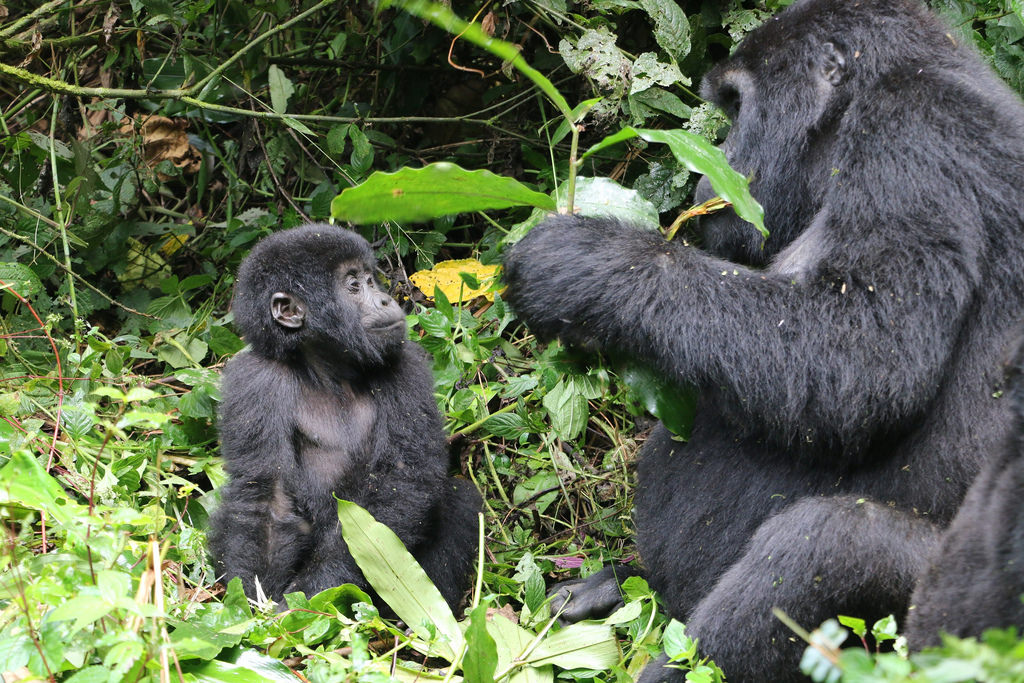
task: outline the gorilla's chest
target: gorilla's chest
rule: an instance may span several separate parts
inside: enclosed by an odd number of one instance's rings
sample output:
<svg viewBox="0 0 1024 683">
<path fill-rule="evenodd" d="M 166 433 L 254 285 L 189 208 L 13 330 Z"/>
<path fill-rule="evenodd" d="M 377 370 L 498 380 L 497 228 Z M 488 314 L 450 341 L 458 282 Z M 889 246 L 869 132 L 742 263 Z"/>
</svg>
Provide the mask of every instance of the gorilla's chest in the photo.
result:
<svg viewBox="0 0 1024 683">
<path fill-rule="evenodd" d="M 349 391 L 344 392 L 340 395 L 316 390 L 304 390 L 296 409 L 296 449 L 300 467 L 311 484 L 329 486 L 354 470 L 366 464 L 373 451 L 372 440 L 373 427 L 377 416 L 373 402 L 368 397 Z"/>
</svg>

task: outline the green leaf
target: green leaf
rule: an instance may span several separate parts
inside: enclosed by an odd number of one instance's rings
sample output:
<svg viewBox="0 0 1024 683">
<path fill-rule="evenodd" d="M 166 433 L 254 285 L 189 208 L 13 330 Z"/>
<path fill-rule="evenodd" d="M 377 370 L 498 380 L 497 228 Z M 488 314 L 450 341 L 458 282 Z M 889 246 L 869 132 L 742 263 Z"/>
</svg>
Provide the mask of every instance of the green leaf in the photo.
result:
<svg viewBox="0 0 1024 683">
<path fill-rule="evenodd" d="M 611 627 L 599 624 L 576 623 L 556 632 L 549 632 L 528 657 L 526 661 L 534 666 L 555 665 L 565 669 L 581 669 L 602 670 L 611 668 L 619 661 L 620 655 L 618 645 Z"/>
<path fill-rule="evenodd" d="M 559 42 L 559 52 L 569 69 L 574 73 L 583 74 L 603 92 L 616 93 L 623 91 L 626 74 L 631 73 L 632 62 L 616 45 L 617 37 L 606 27 L 600 26 L 596 28 L 584 30 L 575 41 L 564 38 Z"/>
<path fill-rule="evenodd" d="M 268 82 L 271 99 L 271 108 L 275 113 L 282 114 L 286 111 L 288 101 L 295 90 L 294 86 L 281 69 L 275 64 L 270 64 L 268 71 Z"/>
<path fill-rule="evenodd" d="M 640 616 L 642 612 L 643 603 L 639 600 L 632 600 L 617 610 L 603 621 L 602 624 L 610 626 L 624 624 L 634 620 Z"/>
<path fill-rule="evenodd" d="M 489 681 L 493 680 L 498 663 L 497 647 L 493 638 L 487 630 L 487 608 L 486 604 L 480 604 L 470 614 L 468 627 L 465 634 L 466 642 L 466 651 L 462 665 L 464 680 L 469 681 Z"/>
<path fill-rule="evenodd" d="M 18 263 L 10 262 L 0 262 L 0 280 L 4 284 L 0 284 L 0 291 L 9 289 L 26 298 L 43 290 L 42 283 L 36 273 L 26 266 Z"/>
<path fill-rule="evenodd" d="M 505 413 L 490 416 L 480 427 L 493 435 L 507 439 L 516 440 L 521 436 L 529 431 L 527 422 L 523 416 L 515 413 Z"/>
<path fill-rule="evenodd" d="M 350 158 L 351 163 L 354 169 L 357 173 L 362 174 L 369 170 L 372 165 L 374 157 L 373 149 L 365 133 L 355 125 L 350 125 L 349 130 L 349 137 L 353 144 L 353 151 Z"/>
<path fill-rule="evenodd" d="M 681 130 L 667 130 L 637 129 L 626 127 L 590 147 L 581 157 L 581 161 L 590 155 L 608 147 L 638 136 L 649 142 L 667 144 L 678 162 L 690 170 L 706 176 L 717 193 L 724 199 L 731 202 L 737 215 L 751 223 L 767 238 L 768 233 L 764 226 L 763 209 L 749 193 L 749 181 L 729 166 L 723 152 L 700 136 Z"/>
<path fill-rule="evenodd" d="M 872 634 L 878 644 L 890 640 L 894 640 L 897 636 L 897 623 L 895 617 L 891 614 L 873 623 Z"/>
<path fill-rule="evenodd" d="M 685 440 L 689 438 L 696 407 L 696 393 L 694 389 L 665 381 L 664 376 L 639 363 L 632 362 L 620 373 L 621 377 L 633 395 L 647 411 L 659 419 L 675 435 Z"/>
<path fill-rule="evenodd" d="M 686 16 L 675 0 L 639 0 L 640 5 L 655 23 L 654 36 L 658 44 L 677 62 L 685 58 L 690 51 L 690 27 Z"/>
<path fill-rule="evenodd" d="M 681 130 L 662 130 L 638 129 L 637 134 L 646 141 L 667 144 L 678 162 L 695 172 L 705 175 L 722 198 L 732 203 L 736 214 L 757 227 L 764 237 L 769 236 L 764 226 L 763 207 L 749 194 L 749 181 L 730 167 L 723 152 L 700 136 Z"/>
<path fill-rule="evenodd" d="M 673 661 L 690 662 L 696 656 L 697 648 L 696 641 L 685 634 L 685 626 L 673 618 L 666 627 L 662 637 L 662 643 L 666 656 Z"/>
<path fill-rule="evenodd" d="M 450 661 L 455 660 L 455 653 L 462 650 L 464 637 L 448 605 L 417 562 L 390 528 L 376 521 L 366 510 L 349 501 L 338 501 L 338 516 L 342 526 L 342 534 L 350 552 L 369 583 L 383 600 L 393 609 L 396 615 L 425 640 L 430 640 L 430 633 L 424 624 L 431 624 L 448 640 L 432 643 L 439 655 Z"/>
<path fill-rule="evenodd" d="M 507 670 L 514 660 L 518 660 L 530 645 L 536 636 L 511 621 L 500 613 L 496 613 L 487 624 L 488 631 L 492 636 L 496 645 L 498 657 L 498 671 L 503 672 Z M 550 665 L 539 668 L 535 666 L 528 666 L 515 672 L 510 679 L 510 683 L 550 683 L 554 678 Z"/>
<path fill-rule="evenodd" d="M 635 95 L 643 92 L 657 85 L 668 86 L 678 83 L 689 85 L 690 81 L 681 72 L 676 64 L 666 64 L 658 61 L 654 53 L 647 52 L 639 55 L 633 66 L 633 79 L 630 85 L 630 95 Z"/>
<path fill-rule="evenodd" d="M 635 190 L 623 187 L 611 179 L 602 177 L 579 177 L 577 181 L 574 202 L 574 213 L 583 216 L 611 216 L 651 230 L 659 229 L 659 218 L 657 208 L 648 200 Z M 535 209 L 526 220 L 513 226 L 502 241 L 507 244 L 512 244 L 518 241 L 549 215 L 549 210 Z M 567 203 L 567 183 L 563 183 L 555 190 L 554 197 L 558 207 L 565 207 Z"/>
<path fill-rule="evenodd" d="M 0 470 L 0 505 L 13 504 L 45 512 L 59 523 L 65 526 L 83 507 L 70 501 L 60 484 L 46 472 L 36 459 L 24 451 L 16 451 L 11 458 Z"/>
<path fill-rule="evenodd" d="M 550 416 L 552 427 L 561 439 L 571 440 L 577 437 L 582 431 L 589 416 L 587 401 L 582 395 L 572 390 L 564 380 L 560 380 L 542 399 L 542 403 Z"/>
<path fill-rule="evenodd" d="M 449 162 L 439 162 L 417 169 L 404 168 L 392 173 L 376 172 L 360 185 L 346 189 L 333 200 L 331 208 L 334 218 L 360 224 L 390 221 L 407 222 L 425 221 L 449 214 L 524 206 L 533 206 L 552 211 L 555 207 L 554 201 L 546 195 L 535 191 L 513 179 L 496 175 L 487 170 L 469 171 Z"/>
<path fill-rule="evenodd" d="M 345 149 L 348 134 L 349 124 L 334 125 L 328 132 L 327 137 L 327 145 L 328 153 L 332 156 L 337 157 L 342 155 Z"/>
<path fill-rule="evenodd" d="M 94 595 L 82 595 L 71 599 L 61 604 L 48 615 L 52 621 L 76 620 L 71 630 L 74 633 L 107 615 L 114 608 L 114 604 Z"/>
<path fill-rule="evenodd" d="M 251 650 L 244 650 L 234 663 L 224 661 L 214 660 L 192 667 L 183 666 L 185 680 L 191 683 L 267 683 L 295 683 L 297 677 L 283 663 L 278 660 Z"/>
<path fill-rule="evenodd" d="M 611 179 L 602 177 L 588 178 L 577 178 L 574 202 L 575 213 L 586 216 L 612 216 L 637 226 L 655 230 L 659 228 L 659 217 L 656 207 L 635 190 L 626 188 Z M 564 206 L 567 198 L 564 192 L 566 185 L 562 184 L 557 195 L 559 206 Z"/>
<path fill-rule="evenodd" d="M 840 624 L 850 629 L 857 637 L 862 638 L 866 635 L 867 630 L 865 620 L 858 618 L 842 615 L 838 615 L 837 618 Z"/>
<path fill-rule="evenodd" d="M 171 644 L 177 657 L 182 660 L 191 659 L 199 659 L 206 660 L 214 658 L 226 647 L 231 647 L 239 643 L 239 637 L 229 634 L 224 634 L 200 624 L 195 624 L 174 620 L 168 620 L 168 624 L 174 627 L 170 634 Z"/>
<path fill-rule="evenodd" d="M 284 116 L 281 121 L 288 126 L 298 132 L 311 137 L 316 137 L 316 133 L 311 129 L 299 120 L 288 116 Z"/>
<path fill-rule="evenodd" d="M 591 109 L 600 102 L 602 98 L 594 98 L 585 100 L 572 109 L 571 122 L 569 118 L 563 118 L 561 122 L 551 137 L 549 144 L 555 145 L 571 132 L 570 123 L 577 123 L 582 120 Z"/>
</svg>

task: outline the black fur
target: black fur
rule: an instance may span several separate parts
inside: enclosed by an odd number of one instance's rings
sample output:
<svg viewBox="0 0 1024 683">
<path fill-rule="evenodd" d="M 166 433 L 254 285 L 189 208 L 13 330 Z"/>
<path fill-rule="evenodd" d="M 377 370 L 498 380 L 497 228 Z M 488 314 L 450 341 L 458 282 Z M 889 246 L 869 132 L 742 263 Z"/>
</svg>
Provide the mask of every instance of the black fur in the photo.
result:
<svg viewBox="0 0 1024 683">
<path fill-rule="evenodd" d="M 283 594 L 301 590 L 308 596 L 345 582 L 368 587 L 342 540 L 334 497 L 355 501 L 396 533 L 423 566 L 452 607 L 461 597 L 475 556 L 480 495 L 468 482 L 449 477 L 447 448 L 433 394 L 433 380 L 422 349 L 406 340 L 404 314 L 374 280 L 375 259 L 364 238 L 330 225 L 309 225 L 271 235 L 255 247 L 240 269 L 233 306 L 236 322 L 252 347 L 228 362 L 224 375 L 220 421 L 221 451 L 230 480 L 222 490 L 222 503 L 212 522 L 211 548 L 225 579 L 240 576 L 248 596 L 253 596 L 257 577 L 266 595 L 280 601 Z M 277 322 L 271 301 L 284 296 L 300 303 L 297 328 Z"/>
<path fill-rule="evenodd" d="M 997 449 L 1009 419 L 1008 401 L 993 399 L 1002 378 L 1001 360 L 1024 310 L 1024 109 L 1020 100 L 918 3 L 907 0 L 803 0 L 752 32 L 732 57 L 706 76 L 703 93 L 730 111 L 734 124 L 723 146 L 733 167 L 753 178 L 751 190 L 766 210 L 767 242 L 729 211 L 703 221 L 703 250 L 610 219 L 552 216 L 511 250 L 506 262 L 509 301 L 537 335 L 637 358 L 680 383 L 695 383 L 702 395 L 691 440 L 683 444 L 658 427 L 640 453 L 635 515 L 641 560 L 671 614 L 679 618 L 733 681 L 800 681 L 797 665 L 803 644 L 769 613 L 775 605 L 809 628 L 841 612 L 869 618 L 904 613 L 921 566 L 987 455 Z M 615 600 L 614 585 L 603 574 L 575 597 L 580 614 Z M 647 667 L 645 682 L 676 675 L 666 669 Z M 711 194 L 703 181 L 697 200 Z"/>
<path fill-rule="evenodd" d="M 999 452 L 986 466 L 971 486 L 960 509 L 922 577 L 913 596 L 906 632 L 910 645 L 917 649 L 939 643 L 939 634 L 943 632 L 963 637 L 980 635 L 987 628 L 1016 626 L 1019 633 L 1024 633 L 1024 484 L 1024 366 L 1024 347 L 1017 356 L 1013 398 L 1015 413 L 1014 424 Z"/>
</svg>

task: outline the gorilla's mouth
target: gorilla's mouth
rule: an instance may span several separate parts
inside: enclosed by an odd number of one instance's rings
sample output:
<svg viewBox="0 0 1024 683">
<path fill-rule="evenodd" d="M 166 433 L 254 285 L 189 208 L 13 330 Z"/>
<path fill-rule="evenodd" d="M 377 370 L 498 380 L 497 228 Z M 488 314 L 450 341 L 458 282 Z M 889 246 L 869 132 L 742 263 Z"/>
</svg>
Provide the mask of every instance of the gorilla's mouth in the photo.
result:
<svg viewBox="0 0 1024 683">
<path fill-rule="evenodd" d="M 386 321 L 367 324 L 366 328 L 369 332 L 376 333 L 383 333 L 391 331 L 405 325 L 405 318 L 404 317 L 391 321 Z"/>
</svg>

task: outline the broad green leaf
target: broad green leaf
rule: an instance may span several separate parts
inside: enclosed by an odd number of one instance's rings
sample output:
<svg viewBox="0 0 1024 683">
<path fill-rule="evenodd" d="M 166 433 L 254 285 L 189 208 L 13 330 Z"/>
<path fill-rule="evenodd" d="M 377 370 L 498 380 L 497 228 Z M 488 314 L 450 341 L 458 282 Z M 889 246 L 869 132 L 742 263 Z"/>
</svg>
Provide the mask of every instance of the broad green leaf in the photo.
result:
<svg viewBox="0 0 1024 683">
<path fill-rule="evenodd" d="M 691 661 L 696 654 L 697 648 L 696 641 L 686 635 L 684 624 L 672 618 L 663 633 L 662 643 L 666 656 L 673 661 Z"/>
<path fill-rule="evenodd" d="M 126 394 L 117 388 L 109 386 L 98 386 L 90 391 L 90 395 L 105 397 L 111 398 L 116 401 L 124 401 L 126 397 Z"/>
<path fill-rule="evenodd" d="M 598 624 L 576 623 L 556 632 L 549 632 L 526 659 L 533 667 L 553 664 L 564 669 L 583 669 L 602 670 L 610 668 L 618 662 L 621 655 L 612 630 L 609 626 Z"/>
<path fill-rule="evenodd" d="M 468 627 L 465 634 L 466 642 L 466 650 L 462 666 L 464 678 L 468 681 L 489 681 L 493 680 L 498 663 L 497 647 L 493 638 L 487 630 L 487 604 L 480 604 L 470 614 Z"/>
<path fill-rule="evenodd" d="M 34 271 L 22 264 L 11 262 L 0 262 L 0 291 L 9 289 L 25 298 L 42 291 L 43 287 L 39 278 Z"/>
<path fill-rule="evenodd" d="M 287 110 L 287 105 L 288 101 L 295 90 L 293 83 L 276 64 L 270 64 L 268 71 L 268 82 L 271 100 L 271 108 L 275 113 L 282 114 Z"/>
<path fill-rule="evenodd" d="M 754 225 L 766 238 L 768 233 L 764 227 L 763 209 L 749 193 L 749 181 L 729 166 L 723 152 L 700 136 L 681 130 L 667 130 L 637 129 L 626 127 L 592 146 L 581 156 L 581 160 L 600 150 L 638 136 L 649 142 L 667 144 L 677 160 L 692 171 L 706 176 L 717 193 L 724 199 L 731 202 L 737 215 Z"/>
<path fill-rule="evenodd" d="M 737 215 L 756 226 L 765 238 L 769 235 L 764 227 L 763 210 L 759 203 L 749 194 L 749 181 L 730 167 L 723 152 L 700 136 L 681 130 L 659 130 L 641 129 L 637 131 L 641 138 L 649 142 L 657 142 L 667 144 L 677 160 L 692 171 L 706 175 L 713 187 L 720 196 L 733 204 L 733 209 Z"/>
<path fill-rule="evenodd" d="M 559 44 L 559 52 L 569 69 L 574 73 L 583 74 L 594 83 L 602 92 L 615 92 L 624 90 L 626 77 L 632 71 L 632 61 L 616 46 L 617 36 L 606 27 L 600 26 L 593 29 L 587 29 L 574 41 L 563 38 Z"/>
<path fill-rule="evenodd" d="M 183 666 L 185 681 L 197 683 L 293 683 L 297 680 L 294 673 L 279 660 L 251 650 L 244 650 L 234 663 L 218 660 L 209 661 L 194 667 Z"/>
<path fill-rule="evenodd" d="M 168 620 L 169 625 L 174 627 L 170 633 L 171 643 L 177 657 L 182 660 L 191 659 L 209 660 L 215 657 L 226 647 L 231 647 L 239 643 L 239 636 L 218 632 L 203 625 L 174 620 Z"/>
<path fill-rule="evenodd" d="M 679 97 L 660 87 L 652 87 L 629 97 L 632 121 L 644 120 L 654 115 L 654 110 L 662 111 L 682 119 L 689 119 L 692 115 L 693 109 L 681 101 Z"/>
<path fill-rule="evenodd" d="M 602 622 L 605 625 L 611 626 L 628 623 L 641 615 L 643 604 L 640 600 L 632 600 L 617 610 Z"/>
<path fill-rule="evenodd" d="M 448 640 L 432 643 L 439 655 L 450 661 L 455 660 L 455 653 L 462 650 L 464 637 L 448 605 L 417 562 L 390 528 L 376 521 L 366 510 L 349 501 L 338 501 L 338 516 L 342 526 L 342 534 L 350 552 L 369 583 L 378 594 L 419 637 L 429 641 L 431 636 L 425 625 L 432 624 Z"/>
<path fill-rule="evenodd" d="M 373 148 L 364 132 L 355 125 L 350 125 L 349 130 L 349 137 L 353 144 L 353 151 L 350 157 L 350 160 L 353 167 L 359 174 L 363 174 L 371 168 L 374 158 Z"/>
<path fill-rule="evenodd" d="M 45 512 L 62 525 L 67 524 L 83 507 L 72 502 L 58 482 L 46 472 L 36 459 L 24 451 L 17 451 L 0 470 L 0 505 L 13 504 Z"/>
<path fill-rule="evenodd" d="M 159 396 L 158 393 L 145 387 L 133 387 L 127 394 L 124 399 L 125 402 L 136 401 L 145 402 L 153 399 Z"/>
<path fill-rule="evenodd" d="M 668 86 L 678 83 L 689 85 L 690 81 L 681 72 L 676 64 L 666 64 L 658 61 L 657 57 L 654 53 L 646 52 L 639 56 L 633 66 L 633 79 L 630 85 L 630 95 L 636 95 L 657 85 Z"/>
<path fill-rule="evenodd" d="M 96 595 L 82 595 L 71 599 L 61 604 L 49 614 L 49 618 L 54 621 L 75 620 L 71 630 L 74 633 L 107 615 L 116 605 Z"/>
<path fill-rule="evenodd" d="M 599 177 L 593 178 L 581 177 L 577 179 L 574 203 L 574 213 L 583 216 L 603 216 L 614 217 L 640 227 L 656 231 L 659 227 L 659 217 L 656 207 L 635 190 L 626 188 L 608 178 Z M 503 241 L 508 244 L 517 242 L 549 215 L 550 211 L 537 209 L 524 221 L 513 226 Z M 558 207 L 565 207 L 567 202 L 567 183 L 562 183 L 555 191 L 554 196 Z"/>
<path fill-rule="evenodd" d="M 696 406 L 696 392 L 691 388 L 687 388 L 665 381 L 664 377 L 645 366 L 632 362 L 621 372 L 621 377 L 637 400 L 642 404 L 647 411 L 659 419 L 675 435 L 685 440 L 689 438 Z"/>
<path fill-rule="evenodd" d="M 586 216 L 611 216 L 640 227 L 655 230 L 659 228 L 659 216 L 654 205 L 634 190 L 626 188 L 608 178 L 577 178 L 573 212 Z M 558 191 L 558 206 L 565 206 L 564 184 Z"/>
<path fill-rule="evenodd" d="M 528 425 L 524 417 L 515 413 L 505 413 L 490 416 L 480 427 L 487 432 L 493 435 L 508 439 L 516 440 L 529 431 Z"/>
<path fill-rule="evenodd" d="M 641 6 L 654 22 L 654 37 L 658 44 L 676 61 L 680 61 L 689 54 L 691 45 L 690 40 L 690 26 L 686 16 L 675 0 L 638 0 Z"/>
<path fill-rule="evenodd" d="M 334 218 L 360 224 L 390 221 L 407 222 L 424 221 L 449 214 L 524 206 L 533 206 L 553 211 L 556 203 L 548 196 L 535 191 L 513 179 L 497 175 L 485 170 L 469 171 L 449 162 L 439 162 L 417 169 L 404 168 L 392 173 L 374 172 L 364 183 L 345 190 L 333 200 L 331 209 Z"/>
<path fill-rule="evenodd" d="M 561 439 L 572 440 L 580 434 L 585 426 L 589 415 L 588 405 L 586 399 L 578 393 L 571 390 L 564 380 L 560 380 L 542 399 L 542 404 L 548 412 L 551 420 L 552 427 Z"/>
<path fill-rule="evenodd" d="M 500 613 L 496 613 L 487 623 L 487 629 L 493 638 L 496 645 L 498 660 L 498 665 L 497 669 L 499 673 L 507 671 L 514 660 L 518 660 L 535 639 L 535 635 L 515 624 Z M 554 678 L 551 666 L 525 666 L 514 670 L 513 674 L 509 679 L 509 683 L 552 683 Z"/>
</svg>

